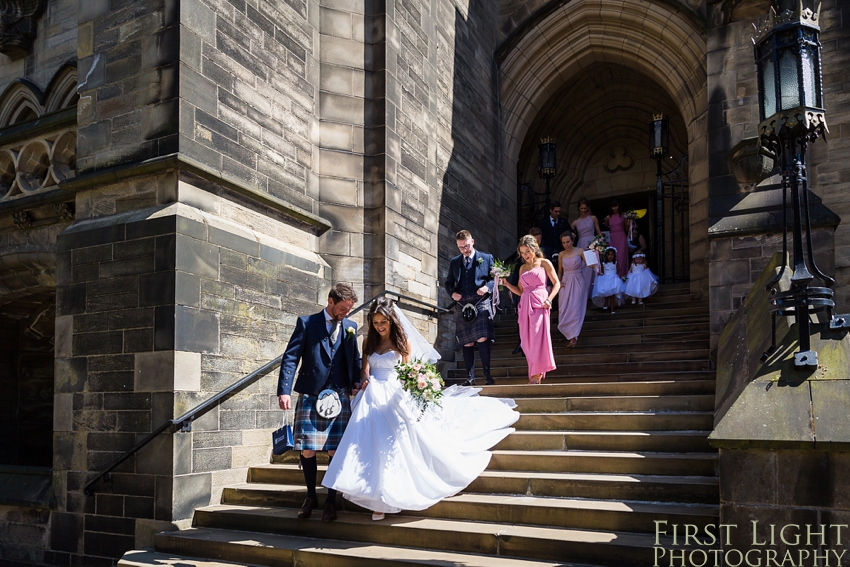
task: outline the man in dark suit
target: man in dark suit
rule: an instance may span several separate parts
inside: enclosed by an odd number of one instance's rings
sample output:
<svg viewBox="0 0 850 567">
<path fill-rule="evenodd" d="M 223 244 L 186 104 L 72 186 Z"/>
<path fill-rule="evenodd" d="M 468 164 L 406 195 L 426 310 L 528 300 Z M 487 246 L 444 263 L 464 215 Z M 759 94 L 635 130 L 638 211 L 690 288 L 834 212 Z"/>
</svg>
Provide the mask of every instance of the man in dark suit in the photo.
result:
<svg viewBox="0 0 850 567">
<path fill-rule="evenodd" d="M 358 297 L 350 285 L 338 283 L 329 291 L 327 307 L 315 315 L 299 317 L 282 359 L 278 387 L 279 407 L 285 411 L 291 408 L 291 391 L 299 392 L 293 425 L 294 449 L 302 451 L 300 458 L 307 490 L 307 497 L 298 514 L 298 519 L 307 519 L 318 505 L 316 490 L 317 470 L 316 451 L 327 451 L 331 459 L 336 449 L 350 417 L 350 399 L 360 388 L 359 378 L 361 361 L 356 339 L 357 325 L 346 318 Z M 329 489 L 322 519 L 329 522 L 336 519 L 336 491 Z M 338 408 L 339 414 L 331 417 L 328 408 Z M 297 381 L 294 374 L 301 363 Z"/>
<path fill-rule="evenodd" d="M 561 205 L 557 200 L 550 203 L 549 211 L 549 215 L 538 223 L 538 227 L 542 233 L 542 247 L 547 259 L 551 260 L 553 255 L 557 255 L 562 249 L 560 238 L 561 234 L 566 231 L 572 231 L 570 224 L 567 219 L 561 217 Z"/>
<path fill-rule="evenodd" d="M 480 354 L 485 377 L 485 384 L 495 384 L 490 372 L 490 344 L 495 338 L 490 299 L 493 292 L 494 281 L 491 272 L 493 265 L 493 255 L 475 250 L 473 238 L 468 230 L 462 230 L 456 234 L 456 243 L 461 254 L 451 259 L 447 278 L 444 285 L 447 292 L 457 304 L 455 308 L 456 340 L 462 345 L 467 378 L 463 385 L 471 385 L 475 384 L 474 369 L 476 344 Z M 478 315 L 471 321 L 464 320 L 462 313 L 464 305 L 472 305 Z"/>
</svg>

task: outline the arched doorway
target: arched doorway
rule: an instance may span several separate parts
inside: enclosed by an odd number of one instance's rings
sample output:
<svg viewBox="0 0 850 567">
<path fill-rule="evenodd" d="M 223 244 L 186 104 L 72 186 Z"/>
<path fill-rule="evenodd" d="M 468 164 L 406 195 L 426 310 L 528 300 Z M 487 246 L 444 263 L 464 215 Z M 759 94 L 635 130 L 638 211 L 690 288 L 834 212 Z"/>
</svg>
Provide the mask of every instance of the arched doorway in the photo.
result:
<svg viewBox="0 0 850 567">
<path fill-rule="evenodd" d="M 521 172 L 525 179 L 510 179 L 511 184 L 536 179 L 536 147 L 542 137 L 555 136 L 559 150 L 559 174 L 552 182 L 552 196 L 559 199 L 574 219 L 577 198 L 602 199 L 618 196 L 638 201 L 656 190 L 656 163 L 647 156 L 648 125 L 654 114 L 665 113 L 671 120 L 671 155 L 664 164 L 665 170 L 673 169 L 681 156 L 688 155 L 687 175 L 689 179 L 684 220 L 688 251 L 687 260 L 692 292 L 707 294 L 707 241 L 708 155 L 705 136 L 707 111 L 705 38 L 697 16 L 666 3 L 624 3 L 607 0 L 574 0 L 557 9 L 526 32 L 506 56 L 501 67 L 502 102 L 504 110 L 505 175 Z M 606 215 L 605 209 L 594 211 L 600 218 Z"/>
</svg>

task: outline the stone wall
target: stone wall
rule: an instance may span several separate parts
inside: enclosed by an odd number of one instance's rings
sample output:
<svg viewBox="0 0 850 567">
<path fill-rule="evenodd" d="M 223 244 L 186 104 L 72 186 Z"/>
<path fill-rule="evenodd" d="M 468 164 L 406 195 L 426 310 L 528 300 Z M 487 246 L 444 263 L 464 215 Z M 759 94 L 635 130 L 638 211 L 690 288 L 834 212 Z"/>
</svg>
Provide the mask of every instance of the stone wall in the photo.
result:
<svg viewBox="0 0 850 567">
<path fill-rule="evenodd" d="M 6 89 L 11 82 L 19 78 L 27 78 L 44 91 L 57 69 L 66 63 L 77 59 L 77 26 L 76 19 L 78 0 L 50 0 L 44 13 L 38 22 L 36 39 L 29 56 L 14 59 L 0 53 L 0 92 Z"/>
<path fill-rule="evenodd" d="M 820 15 L 824 93 L 824 102 L 830 132 L 826 140 L 817 141 L 811 148 L 809 164 L 810 188 L 823 199 L 823 204 L 843 219 L 850 218 L 850 171 L 846 165 L 850 157 L 850 99 L 848 95 L 848 75 L 847 70 L 850 65 L 850 54 L 846 48 L 850 38 L 850 9 L 846 2 L 834 1 L 822 2 Z M 834 261 L 836 285 L 836 306 L 839 313 L 850 313 L 850 223 L 844 221 L 835 229 L 835 252 Z"/>
<path fill-rule="evenodd" d="M 133 445 L 136 440 L 169 419 L 177 417 L 281 353 L 298 314 L 316 312 L 330 285 L 328 266 L 318 257 L 275 237 L 286 234 L 286 228 L 276 229 L 268 217 L 206 192 L 200 179 L 176 173 L 130 180 L 124 186 L 104 187 L 78 195 L 96 208 L 120 201 L 122 192 L 134 193 L 137 186 L 155 185 L 163 196 L 171 194 L 176 202 L 79 221 L 60 236 L 56 361 L 57 379 L 54 470 L 63 478 L 59 518 L 80 538 L 66 552 L 107 559 L 148 541 L 145 534 L 191 519 L 195 507 L 218 502 L 223 486 L 243 481 L 248 466 L 269 462 L 271 432 L 282 420 L 275 395 L 277 372 L 271 373 L 198 418 L 191 431 L 166 434 L 119 467 L 109 480 L 96 484 L 94 497 L 82 494 L 85 482 Z M 205 211 L 187 204 L 202 201 Z"/>
</svg>

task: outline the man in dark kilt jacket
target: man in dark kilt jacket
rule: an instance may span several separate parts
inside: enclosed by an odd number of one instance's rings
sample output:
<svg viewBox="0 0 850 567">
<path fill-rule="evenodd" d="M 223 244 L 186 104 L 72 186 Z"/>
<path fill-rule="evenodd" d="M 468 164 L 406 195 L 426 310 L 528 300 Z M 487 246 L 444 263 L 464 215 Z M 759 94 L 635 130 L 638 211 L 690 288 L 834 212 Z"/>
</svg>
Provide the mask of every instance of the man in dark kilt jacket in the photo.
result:
<svg viewBox="0 0 850 567">
<path fill-rule="evenodd" d="M 468 378 L 463 385 L 474 385 L 475 347 L 477 343 L 484 372 L 486 384 L 495 384 L 490 372 L 490 343 L 495 339 L 495 334 L 490 305 L 494 282 L 491 272 L 493 265 L 492 255 L 474 249 L 474 240 L 468 230 L 462 230 L 456 234 L 456 242 L 461 254 L 451 259 L 447 278 L 444 285 L 446 290 L 457 303 L 455 310 L 456 338 L 459 344 L 463 345 L 463 357 Z M 462 316 L 463 306 L 472 303 L 477 311 L 476 319 L 466 322 Z"/>
<path fill-rule="evenodd" d="M 350 417 L 350 399 L 360 388 L 359 376 L 361 367 L 361 360 L 356 338 L 357 324 L 345 318 L 357 300 L 356 292 L 347 284 L 338 283 L 329 291 L 327 307 L 317 314 L 299 317 L 282 359 L 278 387 L 279 407 L 285 411 L 291 408 L 291 393 L 293 389 L 300 394 L 297 401 L 293 426 L 294 449 L 302 451 L 300 458 L 307 490 L 307 497 L 298 514 L 299 519 L 309 518 L 313 509 L 319 506 L 316 492 L 317 468 L 316 451 L 327 451 L 331 459 L 337 447 Z M 331 406 L 341 402 L 341 412 L 334 417 L 326 418 L 317 411 L 321 393 L 327 398 L 327 389 L 336 392 L 339 402 L 332 398 Z M 326 521 L 336 520 L 336 491 L 329 489 L 322 519 Z M 299 362 L 301 363 L 296 382 L 295 375 Z"/>
</svg>

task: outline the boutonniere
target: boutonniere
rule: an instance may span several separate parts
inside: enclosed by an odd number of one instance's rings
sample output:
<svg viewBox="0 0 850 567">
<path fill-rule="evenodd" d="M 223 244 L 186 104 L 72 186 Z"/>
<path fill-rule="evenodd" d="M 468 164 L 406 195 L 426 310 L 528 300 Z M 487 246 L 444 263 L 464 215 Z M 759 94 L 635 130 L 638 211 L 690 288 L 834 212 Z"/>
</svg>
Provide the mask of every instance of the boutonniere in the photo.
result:
<svg viewBox="0 0 850 567">
<path fill-rule="evenodd" d="M 350 327 L 346 329 L 346 338 L 350 339 L 355 337 L 356 333 L 353 327 Z"/>
<path fill-rule="evenodd" d="M 479 266 L 483 264 L 484 263 L 484 259 L 480 257 L 477 259 L 477 263 Z"/>
</svg>

